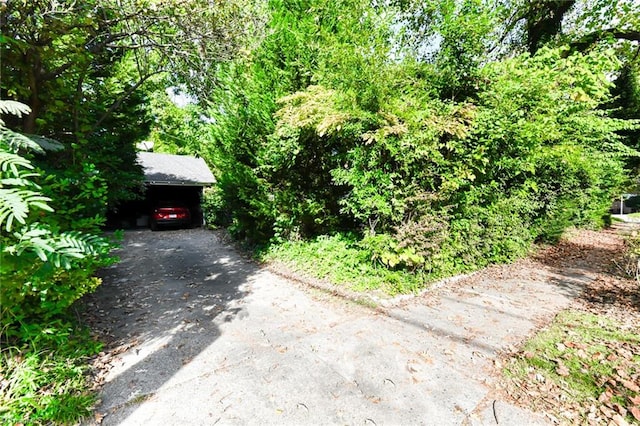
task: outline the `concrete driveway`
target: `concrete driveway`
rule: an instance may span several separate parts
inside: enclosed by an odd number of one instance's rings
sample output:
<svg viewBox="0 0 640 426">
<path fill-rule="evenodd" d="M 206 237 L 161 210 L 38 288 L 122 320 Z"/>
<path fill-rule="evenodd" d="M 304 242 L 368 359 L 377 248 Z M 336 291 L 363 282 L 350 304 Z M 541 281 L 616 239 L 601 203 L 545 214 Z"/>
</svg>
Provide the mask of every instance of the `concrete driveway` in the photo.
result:
<svg viewBox="0 0 640 426">
<path fill-rule="evenodd" d="M 104 357 L 108 363 L 100 404 L 89 424 L 118 425 L 185 425 L 244 424 L 435 425 L 545 424 L 544 416 L 508 404 L 495 392 L 497 353 L 520 342 L 543 321 L 571 302 L 591 276 L 581 270 L 560 273 L 541 264 L 534 275 L 505 267 L 469 280 L 444 285 L 423 295 L 376 310 L 352 303 L 297 282 L 292 282 L 243 258 L 214 232 L 199 229 L 158 232 L 129 231 L 119 255 L 121 263 L 103 271 L 103 285 L 85 301 L 94 328 L 113 341 Z"/>
</svg>

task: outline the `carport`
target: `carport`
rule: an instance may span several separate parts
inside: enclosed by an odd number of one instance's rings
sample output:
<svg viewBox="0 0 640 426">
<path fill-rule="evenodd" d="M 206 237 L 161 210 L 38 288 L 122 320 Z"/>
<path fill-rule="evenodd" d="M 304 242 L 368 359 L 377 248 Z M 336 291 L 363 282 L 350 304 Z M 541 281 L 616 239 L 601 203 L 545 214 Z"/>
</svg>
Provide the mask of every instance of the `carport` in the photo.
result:
<svg viewBox="0 0 640 426">
<path fill-rule="evenodd" d="M 215 183 L 215 178 L 203 159 L 191 156 L 146 152 L 139 152 L 137 156 L 138 163 L 143 167 L 145 188 L 144 199 L 121 207 L 121 212 L 131 218 L 135 217 L 135 222 L 127 221 L 129 226 L 136 226 L 143 227 L 149 225 L 149 215 L 151 211 L 159 202 L 168 201 L 178 201 L 187 205 L 191 211 L 195 226 L 200 226 L 203 222 L 201 203 L 204 188 Z M 120 218 L 120 225 L 127 225 L 124 220 Z"/>
</svg>

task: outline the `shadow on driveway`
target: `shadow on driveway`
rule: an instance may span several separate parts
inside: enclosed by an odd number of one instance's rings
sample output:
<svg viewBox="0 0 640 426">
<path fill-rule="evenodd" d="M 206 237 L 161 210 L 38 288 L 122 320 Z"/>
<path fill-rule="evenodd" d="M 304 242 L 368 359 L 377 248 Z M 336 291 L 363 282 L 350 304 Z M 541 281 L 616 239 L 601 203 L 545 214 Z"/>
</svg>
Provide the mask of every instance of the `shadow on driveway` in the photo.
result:
<svg viewBox="0 0 640 426">
<path fill-rule="evenodd" d="M 522 342 L 544 319 L 548 319 L 580 297 L 619 247 L 614 237 L 609 246 L 602 241 L 587 249 L 575 241 L 542 253 L 546 256 L 485 269 L 466 279 L 441 286 L 422 295 L 377 311 L 316 294 L 257 267 L 220 242 L 215 233 L 202 230 L 156 232 L 138 231 L 127 234 L 119 264 L 102 271 L 104 283 L 95 294 L 85 299 L 90 324 L 112 341 L 104 364 L 111 367 L 106 376 L 98 417 L 106 413 L 102 425 L 241 424 L 494 424 L 497 405 L 501 424 L 546 424 L 539 415 L 498 400 L 493 390 L 497 372 L 493 359 L 502 351 Z"/>
<path fill-rule="evenodd" d="M 140 402 L 153 396 L 161 386 L 220 336 L 219 325 L 243 314 L 243 299 L 248 293 L 249 277 L 257 271 L 255 266 L 221 243 L 214 232 L 198 229 L 168 231 L 155 233 L 145 230 L 127 232 L 121 249 L 115 253 L 122 260 L 117 264 L 100 272 L 102 284 L 96 292 L 83 300 L 86 320 L 107 344 L 106 353 L 97 363 L 110 370 L 104 374 L 103 399 L 97 410 L 96 420 L 106 415 L 102 424 L 116 424 L 109 420 L 117 410 L 119 418 L 124 418 Z"/>
</svg>

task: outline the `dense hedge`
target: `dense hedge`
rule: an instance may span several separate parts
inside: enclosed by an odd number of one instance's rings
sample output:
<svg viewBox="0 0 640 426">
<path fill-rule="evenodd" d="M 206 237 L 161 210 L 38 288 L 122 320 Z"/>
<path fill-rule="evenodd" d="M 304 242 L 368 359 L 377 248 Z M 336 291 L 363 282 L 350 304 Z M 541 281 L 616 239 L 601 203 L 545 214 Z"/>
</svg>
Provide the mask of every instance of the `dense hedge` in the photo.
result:
<svg viewBox="0 0 640 426">
<path fill-rule="evenodd" d="M 616 132 L 630 126 L 628 122 L 611 118 L 598 107 L 608 100 L 609 81 L 584 77 L 602 75 L 615 67 L 615 60 L 605 52 L 562 57 L 562 50 L 542 50 L 534 58 L 526 55 L 483 68 L 484 87 L 474 102 L 455 103 L 429 97 L 407 79 L 398 97 L 385 98 L 384 107 L 375 113 L 361 109 L 354 94 L 317 85 L 279 100 L 275 128 L 250 156 L 227 157 L 221 183 L 233 231 L 257 240 L 302 238 L 339 231 L 356 231 L 364 237 L 376 234 L 387 235 L 384 249 L 377 240 L 375 249 L 388 266 L 448 270 L 480 266 L 490 262 L 508 261 L 525 253 L 534 240 L 555 240 L 569 225 L 601 226 L 613 195 L 624 181 L 623 159 L 630 153 Z"/>
<path fill-rule="evenodd" d="M 605 106 L 611 105 L 612 76 L 621 67 L 613 51 L 597 48 L 581 54 L 564 48 L 542 48 L 534 55 L 525 54 L 483 64 L 476 56 L 456 56 L 459 48 L 474 53 L 483 48 L 473 40 L 457 39 L 461 47 L 446 39 L 436 61 L 417 62 L 408 55 L 401 60 L 388 61 L 395 48 L 385 16 L 353 7 L 336 15 L 335 7 L 320 1 L 315 19 L 293 8 L 278 8 L 274 2 L 270 34 L 254 52 L 251 60 L 219 68 L 221 89 L 212 93 L 212 143 L 208 147 L 208 159 L 218 168 L 219 190 L 214 216 L 237 236 L 256 243 L 292 241 L 339 233 L 359 236 L 358 248 L 369 254 L 370 261 L 387 268 L 442 275 L 518 258 L 527 252 L 535 240 L 555 241 L 570 225 L 598 227 L 605 223 L 610 202 L 625 182 L 625 162 L 636 154 L 621 135 L 638 126 L 633 120 L 614 119 Z M 467 24 L 469 31 L 488 32 L 485 20 Z M 357 46 L 348 41 L 359 36 Z"/>
</svg>

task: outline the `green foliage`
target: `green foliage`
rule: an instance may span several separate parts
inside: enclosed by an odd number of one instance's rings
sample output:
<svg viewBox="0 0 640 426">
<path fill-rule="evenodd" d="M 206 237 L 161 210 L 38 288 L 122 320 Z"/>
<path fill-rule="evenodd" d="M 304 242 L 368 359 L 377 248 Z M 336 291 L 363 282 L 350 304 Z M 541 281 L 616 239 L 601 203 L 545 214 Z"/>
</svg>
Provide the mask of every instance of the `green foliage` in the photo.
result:
<svg viewBox="0 0 640 426">
<path fill-rule="evenodd" d="M 420 274 L 414 274 L 399 270 L 393 271 L 369 259 L 369 250 L 363 250 L 356 235 L 337 234 L 333 236 L 323 236 L 307 241 L 288 241 L 276 246 L 272 246 L 261 256 L 265 260 L 276 260 L 284 263 L 294 269 L 348 288 L 355 291 L 378 290 L 391 295 L 414 292 L 423 287 L 426 279 Z"/>
<path fill-rule="evenodd" d="M 317 249 L 319 244 L 337 244 L 332 236 L 325 242 L 320 235 L 350 235 L 353 241 L 340 243 L 353 259 L 346 262 L 356 271 L 358 262 L 394 273 L 411 273 L 432 279 L 482 267 L 493 262 L 508 262 L 527 254 L 535 241 L 554 241 L 570 226 L 600 227 L 605 223 L 611 197 L 625 185 L 625 165 L 634 163 L 638 155 L 632 136 L 637 133 L 638 121 L 612 112 L 613 77 L 627 67 L 629 55 L 603 44 L 586 49 L 554 45 L 546 36 L 534 55 L 512 53 L 501 60 L 493 49 L 503 28 L 511 38 L 517 25 L 504 27 L 500 20 L 510 9 L 477 1 L 397 2 L 373 7 L 367 2 L 314 0 L 306 2 L 271 1 L 267 35 L 242 59 L 217 67 L 214 74 L 220 85 L 210 96 L 211 140 L 202 152 L 215 167 L 220 191 L 212 204 L 235 236 L 257 243 L 283 244 L 295 252 L 305 252 L 304 245 Z M 311 263 L 322 263 L 319 253 Z M 612 10 L 601 3 L 598 10 Z"/>
<path fill-rule="evenodd" d="M 351 35 L 359 28 L 374 29 L 380 17 L 367 9 L 368 3 L 356 1 L 343 4 L 323 0 L 311 2 L 270 2 L 270 18 L 266 36 L 246 60 L 218 67 L 216 77 L 221 85 L 210 95 L 213 142 L 208 154 L 210 162 L 220 169 L 216 177 L 222 189 L 231 219 L 230 230 L 239 237 L 265 241 L 276 235 L 280 239 L 316 233 L 338 228 L 353 227 L 348 218 L 341 219 L 338 214 L 340 207 L 336 201 L 343 190 L 332 185 L 330 171 L 348 147 L 339 146 L 339 139 L 328 136 L 319 142 L 312 133 L 302 131 L 299 138 L 286 136 L 287 130 L 284 126 L 274 134 L 275 126 L 273 115 L 278 109 L 277 100 L 281 98 L 283 103 L 297 102 L 295 92 L 304 98 L 304 89 L 324 80 L 346 89 L 357 78 L 360 83 L 345 99 L 352 99 L 365 110 L 376 109 L 381 91 L 375 88 L 381 77 L 375 70 L 386 70 L 376 66 L 384 57 L 385 48 L 376 48 L 384 39 L 381 32 L 370 32 L 365 43 L 354 44 Z M 303 170 L 308 167 L 314 171 L 308 173 Z M 321 92 L 324 86 L 317 85 Z"/>
<path fill-rule="evenodd" d="M 43 194 L 47 195 L 51 200 L 49 204 L 57 214 L 42 218 L 40 220 L 60 229 L 71 229 L 94 233 L 100 232 L 100 228 L 103 224 L 109 200 L 109 186 L 103 174 L 92 163 L 83 163 L 81 169 L 73 168 L 68 168 L 64 170 L 50 170 L 46 173 L 42 173 L 40 180 Z"/>
<path fill-rule="evenodd" d="M 34 182 L 39 176 L 29 159 L 14 152 L 9 152 L 12 146 L 9 140 L 16 140 L 11 131 L 3 128 L 4 134 L 10 138 L 0 140 L 0 237 L 2 243 L 0 269 L 0 279 L 2 283 L 2 292 L 0 296 L 0 325 L 2 329 L 1 339 L 21 337 L 17 325 L 21 323 L 32 323 L 45 322 L 64 312 L 72 303 L 84 294 L 95 289 L 100 281 L 91 275 L 99 267 L 111 263 L 108 254 L 112 246 L 106 239 L 93 234 L 85 234 L 73 229 L 73 219 L 56 215 L 49 204 L 68 194 L 54 192 L 54 188 L 50 188 L 51 197 L 43 196 L 41 187 Z M 81 204 L 93 201 L 93 191 L 87 199 L 70 201 Z M 79 227 L 86 224 L 79 220 Z M 92 183 L 88 179 L 85 184 Z"/>
<path fill-rule="evenodd" d="M 220 67 L 218 78 L 221 82 L 220 89 L 211 94 L 213 106 L 207 112 L 213 123 L 211 127 L 211 144 L 203 147 L 203 155 L 208 157 L 208 163 L 214 165 L 213 171 L 221 191 L 225 207 L 220 217 L 224 217 L 231 233 L 241 239 L 260 240 L 268 239 L 272 234 L 270 227 L 273 219 L 267 189 L 258 175 L 256 156 L 258 149 L 264 142 L 266 137 L 264 129 L 273 127 L 270 114 L 275 110 L 272 88 L 266 86 L 266 81 L 258 77 L 251 78 L 244 64 L 230 64 Z"/>
<path fill-rule="evenodd" d="M 440 16 L 435 25 L 441 38 L 440 46 L 435 55 L 438 76 L 434 83 L 438 86 L 441 98 L 462 100 L 475 95 L 480 79 L 481 68 L 480 64 L 486 57 L 488 39 L 494 29 L 495 17 L 496 10 L 495 6 L 476 0 L 453 1 L 453 0 L 439 2 Z"/>
<path fill-rule="evenodd" d="M 112 261 L 108 257 L 111 246 L 104 238 L 72 232 L 56 233 L 44 225 L 35 224 L 15 232 L 8 238 L 3 238 L 6 244 L 3 248 L 0 276 L 3 282 L 2 305 L 2 325 L 7 326 L 3 334 L 7 337 L 20 337 L 19 332 L 13 328 L 18 322 L 46 322 L 62 314 L 80 297 L 95 290 L 101 281 L 93 275 L 97 268 L 109 265 Z"/>
<path fill-rule="evenodd" d="M 438 210 L 434 207 L 438 198 L 432 194 L 424 193 L 406 200 L 407 207 L 405 215 L 401 223 L 395 227 L 393 233 L 375 234 L 373 228 L 360 241 L 359 246 L 368 252 L 368 258 L 392 269 L 423 270 L 437 277 L 441 273 L 438 263 L 440 247 L 447 240 L 449 229 L 449 218 L 445 209 Z"/>
<path fill-rule="evenodd" d="M 54 200 L 41 194 L 42 189 L 33 181 L 40 176 L 26 157 L 19 155 L 13 142 L 20 139 L 4 127 L 0 144 L 0 280 L 2 287 L 0 298 L 0 374 L 3 379 L 0 388 L 0 422 L 10 424 L 29 424 L 72 423 L 89 414 L 96 398 L 89 390 L 87 357 L 97 353 L 99 346 L 85 335 L 78 335 L 68 321 L 62 319 L 73 302 L 86 293 L 95 290 L 101 281 L 93 276 L 95 270 L 112 262 L 108 255 L 112 246 L 102 237 L 70 230 L 62 232 L 56 224 L 55 214 L 49 204 Z M 24 137 L 20 150 L 32 147 L 35 143 Z"/>
<path fill-rule="evenodd" d="M 600 226 L 615 190 L 620 188 L 624 179 L 621 160 L 637 153 L 623 145 L 617 132 L 635 124 L 608 117 L 598 106 L 606 102 L 611 84 L 604 76 L 618 66 L 610 52 L 595 51 L 587 55 L 572 55 L 563 59 L 561 50 L 550 51 L 543 49 L 534 57 L 522 57 L 489 66 L 487 71 L 495 83 L 479 98 L 482 104 L 470 142 L 482 150 L 483 156 L 472 164 L 475 171 L 474 187 L 492 185 L 493 189 L 508 194 L 526 193 L 532 196 L 532 209 L 528 212 L 534 238 L 555 240 L 569 225 Z"/>
<path fill-rule="evenodd" d="M 210 143 L 211 136 L 204 118 L 204 111 L 199 105 L 192 103 L 194 99 L 185 98 L 186 105 L 176 105 L 175 100 L 177 96 L 186 96 L 182 92 L 172 88 L 170 97 L 168 90 L 158 90 L 150 95 L 150 112 L 154 119 L 147 140 L 154 142 L 153 151 L 181 155 L 193 155 L 200 156 L 202 149 Z"/>
<path fill-rule="evenodd" d="M 618 266 L 625 275 L 633 279 L 640 284 L 640 236 L 635 230 L 632 234 L 627 236 L 625 241 L 626 245 L 626 249 L 622 259 Z M 636 218 L 640 215 L 637 213 L 628 216 Z"/>
<path fill-rule="evenodd" d="M 4 228 L 9 233 L 14 227 L 14 220 L 20 224 L 25 225 L 30 209 L 37 208 L 47 211 L 53 211 L 46 203 L 51 200 L 37 191 L 41 188 L 30 179 L 38 175 L 28 171 L 34 169 L 29 160 L 18 155 L 4 151 L 0 151 L 0 228 Z"/>
<path fill-rule="evenodd" d="M 3 384 L 0 388 L 0 421 L 4 424 L 72 424 L 89 415 L 96 401 L 96 395 L 88 390 L 91 386 L 90 367 L 87 360 L 99 352 L 101 345 L 92 339 L 85 330 L 77 329 L 67 322 L 58 320 L 45 326 L 23 324 L 20 333 L 26 343 L 18 347 L 4 345 L 0 351 L 0 374 L 3 378 Z"/>
<path fill-rule="evenodd" d="M 225 207 L 222 190 L 217 186 L 212 186 L 214 187 L 205 188 L 201 205 L 205 223 L 208 227 L 213 228 L 219 226 L 225 226 L 229 225 L 229 221 L 224 209 Z"/>
</svg>

